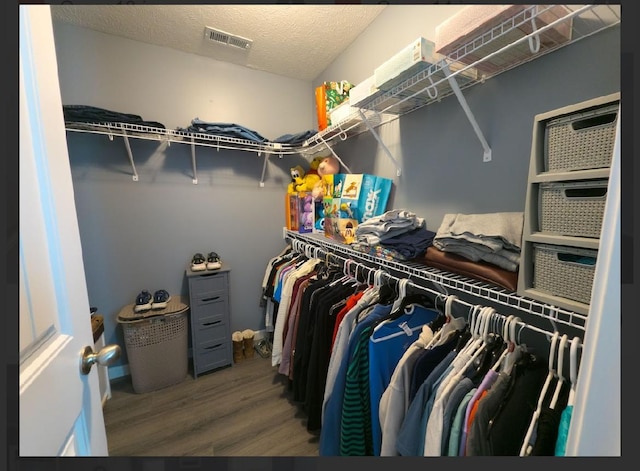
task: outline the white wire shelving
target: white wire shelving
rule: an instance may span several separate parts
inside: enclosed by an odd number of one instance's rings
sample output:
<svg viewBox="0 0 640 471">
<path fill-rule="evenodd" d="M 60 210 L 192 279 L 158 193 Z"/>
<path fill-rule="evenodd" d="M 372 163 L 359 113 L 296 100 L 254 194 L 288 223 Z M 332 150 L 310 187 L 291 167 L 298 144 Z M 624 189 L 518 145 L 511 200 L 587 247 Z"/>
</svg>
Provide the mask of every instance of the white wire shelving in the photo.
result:
<svg viewBox="0 0 640 471">
<path fill-rule="evenodd" d="M 297 241 L 310 247 L 318 247 L 326 253 L 337 254 L 343 258 L 357 262 L 370 269 L 380 267 L 390 275 L 396 277 L 405 277 L 417 284 L 431 283 L 439 288 L 442 292 L 451 290 L 456 294 L 461 293 L 486 300 L 548 321 L 554 326 L 559 324 L 571 327 L 584 332 L 586 328 L 587 316 L 579 313 L 524 297 L 501 287 L 411 261 L 404 262 L 379 258 L 355 250 L 347 245 L 340 243 L 329 238 L 320 233 L 300 233 L 285 229 L 282 236 L 289 241 Z"/>
<path fill-rule="evenodd" d="M 370 132 L 396 166 L 397 176 L 401 175 L 401 169 L 376 132 L 376 128 L 409 113 L 455 94 L 483 148 L 483 162 L 491 161 L 491 149 L 463 95 L 462 90 L 563 47 L 619 24 L 621 20 L 620 5 L 602 4 L 598 5 L 530 5 L 481 35 L 470 40 L 433 64 L 386 92 L 372 96 L 371 100 L 360 104 L 341 122 L 330 126 L 298 145 L 269 142 L 263 143 L 223 136 L 149 127 L 123 123 L 66 123 L 66 130 L 107 135 L 111 140 L 116 135 L 124 138 L 135 182 L 138 178 L 128 139 L 133 138 L 192 145 L 193 184 L 197 183 L 195 148 L 199 146 L 253 152 L 264 159 L 260 186 L 264 186 L 264 179 L 269 157 L 297 154 L 312 157 L 330 150 L 335 156 L 334 146 L 359 134 Z M 561 38 L 551 33 L 561 29 L 566 32 Z"/>
</svg>

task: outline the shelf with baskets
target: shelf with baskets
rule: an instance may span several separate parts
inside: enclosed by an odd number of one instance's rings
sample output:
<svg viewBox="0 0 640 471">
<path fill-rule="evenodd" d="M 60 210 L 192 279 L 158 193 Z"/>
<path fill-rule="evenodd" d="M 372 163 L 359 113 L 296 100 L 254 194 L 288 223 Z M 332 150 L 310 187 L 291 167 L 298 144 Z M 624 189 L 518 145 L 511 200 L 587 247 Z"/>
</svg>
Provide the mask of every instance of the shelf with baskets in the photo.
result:
<svg viewBox="0 0 640 471">
<path fill-rule="evenodd" d="M 588 314 L 608 191 L 610 170 L 620 119 L 620 93 L 615 93 L 538 115 L 534 119 L 529 181 L 527 190 L 518 293 L 530 297 L 561 306 L 584 314 Z"/>
<path fill-rule="evenodd" d="M 494 25 L 440 58 L 435 63 L 387 91 L 373 95 L 370 100 L 358 104 L 345 119 L 315 134 L 299 145 L 294 145 L 269 142 L 260 143 L 249 140 L 121 123 L 66 123 L 66 131 L 102 134 L 112 139 L 117 136 L 123 138 L 132 170 L 133 181 L 138 181 L 138 176 L 129 142 L 129 138 L 153 140 L 161 142 L 187 144 L 191 146 L 193 184 L 197 183 L 196 146 L 253 152 L 264 159 L 260 186 L 264 186 L 264 180 L 268 159 L 273 155 L 281 156 L 295 154 L 312 157 L 328 149 L 335 154 L 333 146 L 357 135 L 369 132 L 375 137 L 389 158 L 396 164 L 397 175 L 401 175 L 401 169 L 376 132 L 377 127 L 451 95 L 456 96 L 482 144 L 485 162 L 491 160 L 491 149 L 464 98 L 462 90 L 480 83 L 498 74 L 620 23 L 620 5 L 527 5 L 512 16 Z M 564 32 L 560 39 L 554 32 L 559 30 Z"/>
</svg>

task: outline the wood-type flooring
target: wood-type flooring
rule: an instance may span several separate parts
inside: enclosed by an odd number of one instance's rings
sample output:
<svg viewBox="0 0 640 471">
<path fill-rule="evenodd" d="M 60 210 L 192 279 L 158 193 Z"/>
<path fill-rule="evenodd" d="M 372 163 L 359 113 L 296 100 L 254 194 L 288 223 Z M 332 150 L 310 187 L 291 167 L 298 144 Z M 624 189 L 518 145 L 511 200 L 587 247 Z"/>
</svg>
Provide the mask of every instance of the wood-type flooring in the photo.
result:
<svg viewBox="0 0 640 471">
<path fill-rule="evenodd" d="M 263 358 L 256 354 L 253 358 L 243 360 L 228 367 L 216 370 L 195 378 L 190 374 L 181 383 L 158 390 L 139 394 L 134 391 L 130 377 L 120 378 L 111 382 L 112 396 L 103 407 L 110 456 L 318 456 L 319 433 L 308 432 L 306 428 L 306 415 L 298 404 L 292 401 L 286 378 L 271 366 L 271 358 Z"/>
</svg>

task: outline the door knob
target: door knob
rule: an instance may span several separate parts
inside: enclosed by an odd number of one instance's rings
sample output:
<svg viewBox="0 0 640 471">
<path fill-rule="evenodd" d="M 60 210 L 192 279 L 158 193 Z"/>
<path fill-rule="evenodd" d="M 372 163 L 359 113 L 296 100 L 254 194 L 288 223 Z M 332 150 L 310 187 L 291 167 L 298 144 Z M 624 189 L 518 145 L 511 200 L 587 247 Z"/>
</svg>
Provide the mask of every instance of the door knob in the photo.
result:
<svg viewBox="0 0 640 471">
<path fill-rule="evenodd" d="M 98 352 L 94 352 L 92 346 L 86 346 L 82 352 L 80 365 L 81 373 L 85 375 L 89 373 L 94 363 L 103 366 L 107 366 L 111 364 L 120 357 L 121 350 L 119 345 L 112 344 L 104 347 Z"/>
</svg>

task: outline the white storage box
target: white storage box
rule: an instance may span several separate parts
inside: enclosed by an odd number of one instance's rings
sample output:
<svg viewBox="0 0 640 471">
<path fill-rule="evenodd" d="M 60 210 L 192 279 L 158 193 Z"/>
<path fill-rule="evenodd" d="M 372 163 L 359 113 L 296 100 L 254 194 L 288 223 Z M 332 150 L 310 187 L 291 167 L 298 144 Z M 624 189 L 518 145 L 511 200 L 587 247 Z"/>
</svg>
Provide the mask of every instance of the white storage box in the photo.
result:
<svg viewBox="0 0 640 471">
<path fill-rule="evenodd" d="M 434 50 L 435 44 L 421 36 L 374 70 L 374 74 L 375 80 L 374 84 L 376 88 L 384 91 L 388 91 L 414 75 L 432 65 L 434 61 Z"/>
<path fill-rule="evenodd" d="M 375 77 L 372 75 L 363 81 L 355 85 L 349 92 L 349 101 L 351 106 L 360 107 L 366 101 L 370 101 L 371 96 L 375 94 L 378 90 L 375 86 Z"/>
<path fill-rule="evenodd" d="M 330 115 L 330 119 L 331 125 L 336 125 L 345 122 L 352 115 L 357 113 L 357 108 L 351 106 L 349 98 L 332 110 L 331 109 Z"/>
</svg>

